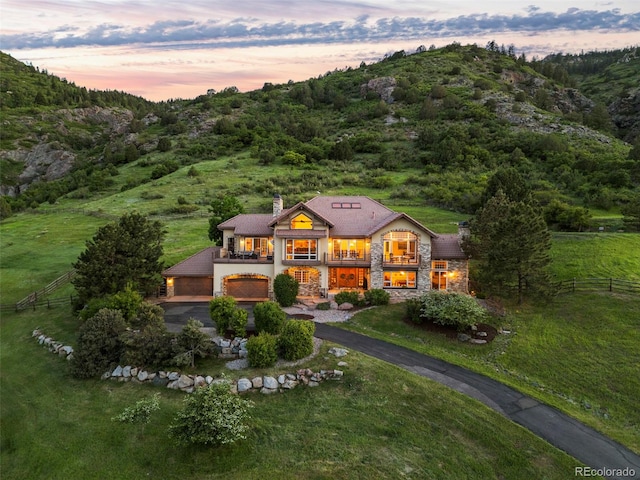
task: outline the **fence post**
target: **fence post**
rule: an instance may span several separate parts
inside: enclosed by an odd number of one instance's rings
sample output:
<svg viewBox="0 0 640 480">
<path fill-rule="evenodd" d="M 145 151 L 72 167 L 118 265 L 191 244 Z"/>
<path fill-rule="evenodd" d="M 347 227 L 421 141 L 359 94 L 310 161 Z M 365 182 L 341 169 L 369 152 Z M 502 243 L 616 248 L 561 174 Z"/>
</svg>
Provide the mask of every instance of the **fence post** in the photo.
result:
<svg viewBox="0 0 640 480">
<path fill-rule="evenodd" d="M 574 276 L 572 284 L 572 292 L 575 293 L 576 285 L 576 279 Z"/>
<path fill-rule="evenodd" d="M 612 292 L 613 279 L 611 277 L 609 280 L 609 291 Z"/>
</svg>

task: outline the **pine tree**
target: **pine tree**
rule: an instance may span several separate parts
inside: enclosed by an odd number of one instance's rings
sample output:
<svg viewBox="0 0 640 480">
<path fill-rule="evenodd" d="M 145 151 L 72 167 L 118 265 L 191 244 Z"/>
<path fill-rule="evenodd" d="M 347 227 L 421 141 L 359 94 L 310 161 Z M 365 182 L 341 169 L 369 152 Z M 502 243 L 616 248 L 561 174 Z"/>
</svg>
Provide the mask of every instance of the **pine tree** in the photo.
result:
<svg viewBox="0 0 640 480">
<path fill-rule="evenodd" d="M 510 200 L 500 189 L 497 194 L 488 200 L 471 225 L 470 253 L 479 260 L 478 277 L 482 288 L 488 293 L 506 294 L 515 286 L 517 291 L 518 303 L 522 302 L 525 291 L 537 292 L 544 291 L 548 283 L 547 269 L 550 262 L 549 254 L 551 243 L 549 231 L 539 209 L 527 202 Z"/>
</svg>

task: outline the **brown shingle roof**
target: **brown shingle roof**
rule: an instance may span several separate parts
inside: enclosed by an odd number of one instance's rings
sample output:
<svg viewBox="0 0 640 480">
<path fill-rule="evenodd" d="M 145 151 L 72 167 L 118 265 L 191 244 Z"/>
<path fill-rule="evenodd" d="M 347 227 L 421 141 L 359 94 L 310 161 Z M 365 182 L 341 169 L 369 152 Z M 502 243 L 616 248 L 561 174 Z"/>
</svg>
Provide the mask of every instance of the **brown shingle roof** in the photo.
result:
<svg viewBox="0 0 640 480">
<path fill-rule="evenodd" d="M 269 226 L 274 217 L 270 214 L 240 214 L 225 221 L 218 225 L 219 229 L 234 229 L 234 234 L 242 236 L 269 236 L 273 234 L 273 230 Z"/>
<path fill-rule="evenodd" d="M 162 272 L 162 276 L 169 277 L 194 276 L 213 276 L 213 260 L 214 252 L 222 247 L 217 246 L 215 247 L 208 247 L 200 251 L 175 265 L 171 266 Z"/>
<path fill-rule="evenodd" d="M 432 239 L 432 259 L 466 259 L 467 257 L 460 246 L 458 234 L 441 234 Z"/>
</svg>

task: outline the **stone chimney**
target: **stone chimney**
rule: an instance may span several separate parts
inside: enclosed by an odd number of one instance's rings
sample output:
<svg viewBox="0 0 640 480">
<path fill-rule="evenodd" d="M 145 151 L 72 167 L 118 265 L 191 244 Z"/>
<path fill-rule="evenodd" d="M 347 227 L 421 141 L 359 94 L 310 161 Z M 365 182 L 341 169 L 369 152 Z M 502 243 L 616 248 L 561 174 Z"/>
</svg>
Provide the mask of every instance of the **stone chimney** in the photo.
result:
<svg viewBox="0 0 640 480">
<path fill-rule="evenodd" d="M 274 218 L 278 216 L 282 213 L 283 209 L 283 201 L 282 197 L 278 194 L 276 193 L 273 198 L 273 216 Z"/>
</svg>

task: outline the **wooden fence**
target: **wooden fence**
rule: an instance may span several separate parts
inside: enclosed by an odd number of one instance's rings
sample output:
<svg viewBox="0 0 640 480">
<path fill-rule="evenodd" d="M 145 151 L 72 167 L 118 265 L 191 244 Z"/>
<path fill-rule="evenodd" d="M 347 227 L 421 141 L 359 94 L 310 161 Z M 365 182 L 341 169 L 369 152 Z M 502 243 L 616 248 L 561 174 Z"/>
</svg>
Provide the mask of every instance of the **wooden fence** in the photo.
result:
<svg viewBox="0 0 640 480">
<path fill-rule="evenodd" d="M 21 306 L 19 309 L 17 303 L 13 304 L 0 304 L 0 312 L 16 312 L 27 309 L 35 310 L 39 308 L 52 308 L 65 305 L 71 305 L 77 297 L 71 295 L 67 297 L 47 298 L 43 298 Z"/>
<path fill-rule="evenodd" d="M 61 299 L 46 299 L 45 297 L 62 286 L 68 283 L 76 274 L 76 270 L 71 270 L 62 275 L 40 290 L 32 292 L 24 298 L 13 304 L 0 304 L 0 311 L 20 311 L 29 308 L 35 309 L 38 305 L 42 306 L 47 304 L 47 302 L 57 302 Z M 63 298 L 64 301 L 70 303 L 70 298 Z"/>
<path fill-rule="evenodd" d="M 619 292 L 636 294 L 640 294 L 640 282 L 613 278 L 590 278 L 578 279 L 574 279 L 562 281 L 553 284 L 554 291 L 558 294 L 565 293 L 571 293 L 581 291 L 600 291 Z"/>
</svg>

